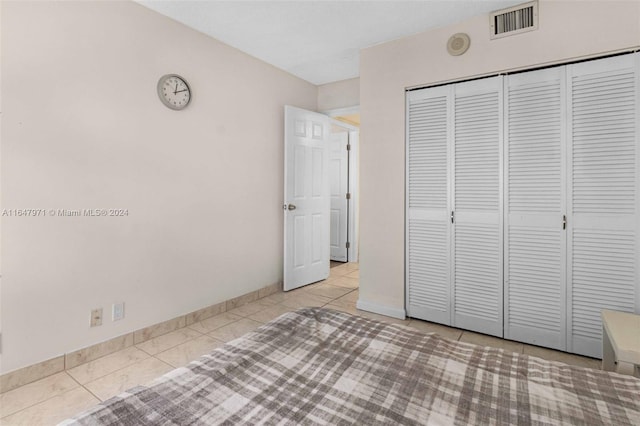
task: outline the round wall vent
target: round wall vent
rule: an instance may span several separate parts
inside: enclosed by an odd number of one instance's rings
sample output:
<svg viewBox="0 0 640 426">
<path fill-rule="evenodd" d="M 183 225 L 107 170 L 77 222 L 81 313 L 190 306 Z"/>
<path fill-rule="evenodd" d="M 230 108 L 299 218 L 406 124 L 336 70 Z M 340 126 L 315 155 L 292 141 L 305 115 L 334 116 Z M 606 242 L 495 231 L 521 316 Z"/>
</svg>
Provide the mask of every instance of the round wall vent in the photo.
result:
<svg viewBox="0 0 640 426">
<path fill-rule="evenodd" d="M 447 49 L 450 55 L 457 56 L 461 55 L 467 51 L 470 45 L 470 39 L 468 35 L 464 33 L 456 33 L 449 38 L 447 44 Z"/>
</svg>

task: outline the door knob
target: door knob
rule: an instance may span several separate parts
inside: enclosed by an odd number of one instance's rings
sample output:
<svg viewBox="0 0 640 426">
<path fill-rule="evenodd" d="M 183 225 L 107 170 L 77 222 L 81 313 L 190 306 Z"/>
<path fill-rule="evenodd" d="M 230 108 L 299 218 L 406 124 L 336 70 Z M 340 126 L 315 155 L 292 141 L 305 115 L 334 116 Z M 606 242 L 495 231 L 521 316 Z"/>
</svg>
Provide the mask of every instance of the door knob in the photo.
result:
<svg viewBox="0 0 640 426">
<path fill-rule="evenodd" d="M 296 206 L 292 204 L 289 204 L 288 206 L 288 210 L 295 210 L 296 208 Z"/>
</svg>

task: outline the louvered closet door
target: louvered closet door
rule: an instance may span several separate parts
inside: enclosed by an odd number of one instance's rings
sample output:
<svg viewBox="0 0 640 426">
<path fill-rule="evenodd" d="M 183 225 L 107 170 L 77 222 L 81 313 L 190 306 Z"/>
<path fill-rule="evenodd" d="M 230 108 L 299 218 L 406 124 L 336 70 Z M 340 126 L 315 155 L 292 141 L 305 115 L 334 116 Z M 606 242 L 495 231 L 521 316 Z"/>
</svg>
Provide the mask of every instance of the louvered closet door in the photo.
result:
<svg viewBox="0 0 640 426">
<path fill-rule="evenodd" d="M 506 216 L 505 239 L 505 338 L 562 350 L 566 350 L 566 232 L 563 228 L 563 216 L 566 212 L 565 199 L 565 157 L 566 133 L 565 66 L 543 70 L 512 75 L 505 78 L 505 132 L 506 144 L 505 173 L 506 179 L 505 190 Z"/>
<path fill-rule="evenodd" d="M 570 146 L 569 153 L 569 250 L 568 254 L 569 310 L 569 351 L 596 357 L 601 357 L 601 309 L 608 309 L 640 313 L 640 296 L 638 268 L 638 146 L 639 108 L 638 103 L 640 58 L 639 54 L 633 54 L 567 66 Z"/>
<path fill-rule="evenodd" d="M 453 326 L 498 336 L 503 336 L 502 205 L 501 155 L 502 147 L 502 76 L 454 85 L 455 92 L 453 121 L 454 133 L 453 204 L 454 216 L 452 253 L 453 257 L 452 271 L 453 281 Z"/>
<path fill-rule="evenodd" d="M 450 86 L 409 92 L 407 98 L 407 223 L 406 248 L 407 312 L 409 316 L 450 325 L 450 236 L 448 182 L 448 122 L 450 98 Z"/>
</svg>

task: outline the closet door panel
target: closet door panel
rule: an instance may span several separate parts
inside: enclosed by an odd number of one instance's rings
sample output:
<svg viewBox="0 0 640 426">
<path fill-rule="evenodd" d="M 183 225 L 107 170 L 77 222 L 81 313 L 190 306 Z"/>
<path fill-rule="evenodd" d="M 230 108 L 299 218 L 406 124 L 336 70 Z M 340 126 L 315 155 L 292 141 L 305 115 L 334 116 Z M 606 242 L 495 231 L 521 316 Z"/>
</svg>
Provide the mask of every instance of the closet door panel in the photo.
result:
<svg viewBox="0 0 640 426">
<path fill-rule="evenodd" d="M 502 300 L 503 287 L 502 264 L 502 175 L 501 171 L 502 137 L 502 77 L 495 77 L 454 85 L 455 93 L 453 112 L 454 141 L 453 182 L 453 204 L 454 215 L 452 256 L 453 296 L 452 305 L 454 326 L 502 337 L 503 333 Z"/>
<path fill-rule="evenodd" d="M 566 350 L 566 232 L 563 228 L 563 216 L 566 210 L 565 175 L 565 68 L 560 67 L 508 76 L 505 80 L 506 195 L 505 300 L 505 338 L 562 350 Z"/>
<path fill-rule="evenodd" d="M 638 163 L 639 71 L 639 54 L 633 54 L 567 66 L 569 88 L 568 93 L 570 137 L 569 186 L 569 265 L 567 272 L 569 279 L 569 351 L 600 358 L 602 336 L 601 311 L 607 309 L 630 312 L 640 312 L 638 268 Z"/>
<path fill-rule="evenodd" d="M 407 312 L 409 316 L 450 325 L 450 269 L 449 176 L 449 155 L 448 150 L 449 130 L 450 86 L 410 92 L 407 95 L 407 219 L 406 252 Z"/>
</svg>

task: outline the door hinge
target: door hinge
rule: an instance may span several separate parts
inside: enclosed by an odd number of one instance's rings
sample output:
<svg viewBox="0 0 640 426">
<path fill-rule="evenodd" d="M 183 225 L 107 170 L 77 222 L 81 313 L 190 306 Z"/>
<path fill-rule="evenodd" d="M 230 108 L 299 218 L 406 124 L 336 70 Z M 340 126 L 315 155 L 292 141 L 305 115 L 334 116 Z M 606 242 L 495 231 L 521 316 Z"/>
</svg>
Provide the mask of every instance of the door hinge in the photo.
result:
<svg viewBox="0 0 640 426">
<path fill-rule="evenodd" d="M 562 225 L 562 229 L 566 231 L 567 221 L 566 215 L 563 215 Z"/>
<path fill-rule="evenodd" d="M 346 198 L 347 200 L 351 199 L 351 193 L 346 193 Z"/>
<path fill-rule="evenodd" d="M 347 151 L 350 151 L 351 150 L 351 146 L 352 145 L 348 144 L 345 146 L 347 147 Z"/>
<path fill-rule="evenodd" d="M 350 242 L 346 242 L 346 248 L 349 249 L 350 247 Z"/>
</svg>

